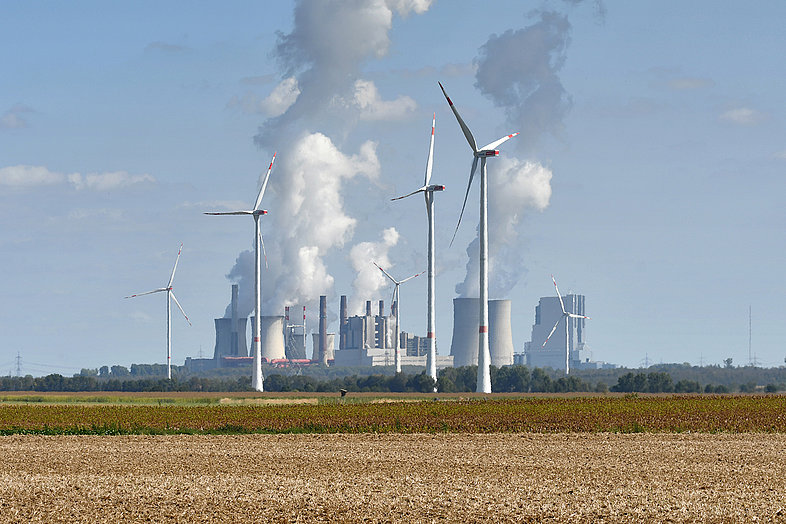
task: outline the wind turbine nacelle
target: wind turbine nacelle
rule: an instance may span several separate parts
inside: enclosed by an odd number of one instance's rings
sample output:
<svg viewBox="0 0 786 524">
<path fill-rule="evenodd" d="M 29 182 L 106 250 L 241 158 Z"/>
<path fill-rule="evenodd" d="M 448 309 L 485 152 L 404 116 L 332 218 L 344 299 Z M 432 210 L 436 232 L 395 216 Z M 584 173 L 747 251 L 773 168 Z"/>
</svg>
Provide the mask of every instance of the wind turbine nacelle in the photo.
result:
<svg viewBox="0 0 786 524">
<path fill-rule="evenodd" d="M 483 150 L 478 152 L 475 156 L 482 158 L 483 157 L 494 157 L 499 156 L 499 150 Z"/>
<path fill-rule="evenodd" d="M 427 190 L 430 191 L 443 191 L 445 190 L 445 186 L 443 185 L 430 185 L 432 186 L 428 186 Z"/>
<path fill-rule="evenodd" d="M 252 213 L 257 216 L 261 215 L 265 215 L 269 213 L 268 212 L 267 210 L 256 210 Z"/>
</svg>

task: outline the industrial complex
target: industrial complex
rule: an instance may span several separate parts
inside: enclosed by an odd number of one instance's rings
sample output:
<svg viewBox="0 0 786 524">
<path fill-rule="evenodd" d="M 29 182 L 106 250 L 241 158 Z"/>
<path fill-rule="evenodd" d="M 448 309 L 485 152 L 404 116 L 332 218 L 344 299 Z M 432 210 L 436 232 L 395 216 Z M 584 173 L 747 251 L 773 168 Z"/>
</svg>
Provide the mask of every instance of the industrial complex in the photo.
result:
<svg viewBox="0 0 786 524">
<path fill-rule="evenodd" d="M 339 322 L 335 332 L 328 332 L 327 296 L 320 296 L 319 326 L 311 335 L 310 358 L 307 348 L 309 342 L 305 306 L 286 307 L 282 315 L 261 316 L 261 358 L 267 364 L 281 367 L 317 364 L 346 367 L 392 366 L 395 358 L 396 302 L 386 312 L 384 300 L 366 301 L 364 315 L 347 316 L 347 295 L 342 295 L 338 304 Z M 569 294 L 563 297 L 542 297 L 536 307 L 530 342 L 525 342 L 523 354 L 514 352 L 511 322 L 511 299 L 488 300 L 489 326 L 488 331 L 491 365 L 498 367 L 516 364 L 565 370 L 566 350 L 569 355 L 571 369 L 587 369 L 615 366 L 594 360 L 586 341 L 586 324 L 584 319 L 563 316 L 560 298 L 567 312 L 585 315 L 585 295 Z M 238 315 L 238 285 L 232 285 L 231 317 L 215 319 L 215 346 L 212 358 L 186 359 L 186 366 L 194 371 L 252 365 L 253 356 L 249 354 L 247 338 L 249 319 Z M 479 298 L 455 298 L 452 336 L 449 355 L 437 355 L 436 368 L 478 365 Z M 400 365 L 423 367 L 427 364 L 428 338 L 399 330 Z"/>
</svg>

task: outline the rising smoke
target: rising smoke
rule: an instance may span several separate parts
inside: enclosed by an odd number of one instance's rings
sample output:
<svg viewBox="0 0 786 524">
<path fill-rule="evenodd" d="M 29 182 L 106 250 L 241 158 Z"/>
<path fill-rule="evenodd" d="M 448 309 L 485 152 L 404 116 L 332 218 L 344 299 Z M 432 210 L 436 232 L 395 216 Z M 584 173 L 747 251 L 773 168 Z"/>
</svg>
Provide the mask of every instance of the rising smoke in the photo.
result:
<svg viewBox="0 0 786 524">
<path fill-rule="evenodd" d="M 505 144 L 504 148 L 529 155 L 536 151 L 538 143 L 547 135 L 559 138 L 563 128 L 563 121 L 573 104 L 559 77 L 559 72 L 565 63 L 571 28 L 567 15 L 551 11 L 540 11 L 533 15 L 535 22 L 519 30 L 509 30 L 500 35 L 493 34 L 481 48 L 476 61 L 476 87 L 506 113 L 509 128 L 522 134 Z M 541 211 L 547 207 L 551 194 L 551 170 L 536 162 L 519 160 L 504 152 L 502 158 L 490 160 L 489 187 L 489 237 L 489 294 L 491 298 L 504 298 L 525 274 L 524 255 L 520 238 L 521 217 L 528 211 Z M 455 286 L 459 297 L 479 297 L 479 238 L 475 237 L 467 248 L 468 261 L 464 280 Z M 596 10 L 602 17 L 604 10 L 601 2 L 596 2 Z M 579 0 L 570 0 L 568 4 L 578 4 Z"/>
<path fill-rule="evenodd" d="M 312 312 L 320 294 L 332 294 L 334 279 L 325 261 L 325 256 L 353 241 L 357 220 L 347 208 L 343 195 L 347 182 L 362 176 L 371 183 L 379 179 L 380 167 L 374 142 L 365 142 L 351 154 L 342 152 L 341 141 L 360 120 L 392 120 L 412 112 L 417 107 L 411 98 L 402 96 L 390 101 L 382 100 L 373 82 L 360 77 L 361 66 L 370 60 L 382 57 L 387 53 L 394 16 L 426 12 L 431 0 L 299 0 L 295 6 L 293 31 L 288 34 L 280 34 L 274 55 L 280 67 L 284 86 L 279 88 L 289 96 L 276 97 L 275 114 L 260 127 L 254 141 L 262 150 L 278 150 L 278 157 L 263 204 L 272 212 L 261 219 L 268 257 L 268 267 L 263 274 L 263 314 L 278 314 L 286 305 L 307 304 Z M 253 251 L 241 252 L 227 278 L 240 283 L 240 314 L 247 315 L 253 310 Z M 392 227 L 380 233 L 380 242 L 365 242 L 355 246 L 359 251 L 370 244 L 385 252 L 397 242 L 398 233 Z M 368 293 L 364 283 L 355 282 L 356 293 Z"/>
</svg>

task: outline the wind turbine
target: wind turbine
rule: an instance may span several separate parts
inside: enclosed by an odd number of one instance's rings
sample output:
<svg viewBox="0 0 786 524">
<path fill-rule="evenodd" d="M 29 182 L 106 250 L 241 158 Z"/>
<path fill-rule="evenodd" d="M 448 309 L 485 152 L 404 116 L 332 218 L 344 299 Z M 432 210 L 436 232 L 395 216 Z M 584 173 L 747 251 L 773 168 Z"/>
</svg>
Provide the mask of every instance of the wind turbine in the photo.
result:
<svg viewBox="0 0 786 524">
<path fill-rule="evenodd" d="M 432 172 L 434 143 L 435 119 L 435 113 L 432 122 L 432 126 L 429 151 L 427 161 L 424 183 L 422 187 L 408 194 L 390 200 L 399 200 L 420 193 L 424 194 L 429 227 L 428 232 L 428 259 L 427 324 L 428 358 L 427 366 L 428 374 L 437 381 L 435 335 L 435 298 L 434 294 L 435 280 L 435 266 L 434 257 L 435 251 L 434 228 L 434 191 L 444 191 L 445 185 L 429 185 Z"/>
<path fill-rule="evenodd" d="M 496 157 L 500 153 L 495 148 L 520 133 L 509 134 L 478 149 L 474 137 L 445 91 L 444 87 L 439 83 L 441 89 L 463 132 L 473 153 L 473 161 L 466 192 L 460 216 L 451 242 L 451 246 L 460 225 L 479 158 L 481 162 L 479 242 L 480 246 L 480 282 L 479 301 L 480 305 L 479 324 L 479 341 L 477 383 L 476 392 L 483 393 L 491 393 L 490 360 L 490 355 L 488 339 L 488 271 L 487 260 L 488 242 L 487 211 L 488 205 L 486 159 L 490 157 Z"/>
<path fill-rule="evenodd" d="M 124 297 L 125 298 L 131 298 L 161 292 L 167 292 L 167 378 L 171 380 L 171 300 L 173 300 L 178 307 L 190 326 L 191 323 L 180 304 L 176 298 L 172 290 L 172 286 L 175 273 L 182 249 L 183 244 L 181 243 L 171 275 L 166 287 Z"/>
<path fill-rule="evenodd" d="M 570 338 L 568 326 L 568 318 L 585 319 L 590 319 L 590 317 L 585 316 L 566 311 L 564 304 L 556 283 L 554 276 L 551 276 L 559 300 L 562 312 L 562 316 L 558 319 L 542 346 L 544 348 L 562 320 L 565 319 L 566 343 L 566 375 L 569 374 L 570 350 Z"/>
<path fill-rule="evenodd" d="M 399 289 L 400 285 L 418 276 L 423 273 L 423 271 L 399 281 L 395 279 L 386 271 L 375 262 L 373 262 L 378 269 L 393 282 L 395 286 L 393 296 L 393 300 L 396 304 L 396 323 L 394 347 L 395 351 L 394 359 L 395 363 L 396 373 L 401 373 L 401 366 L 399 352 L 400 339 L 399 330 L 399 319 L 401 307 Z"/>
<path fill-rule="evenodd" d="M 261 281 L 260 269 L 261 263 L 261 253 L 264 248 L 259 222 L 259 216 L 267 214 L 267 210 L 260 209 L 261 202 L 265 191 L 276 155 L 274 153 L 254 206 L 252 210 L 247 210 L 227 212 L 205 212 L 206 215 L 252 215 L 255 223 L 255 311 L 253 335 L 253 357 L 252 388 L 257 391 L 263 391 L 263 383 L 264 379 L 261 368 Z"/>
</svg>

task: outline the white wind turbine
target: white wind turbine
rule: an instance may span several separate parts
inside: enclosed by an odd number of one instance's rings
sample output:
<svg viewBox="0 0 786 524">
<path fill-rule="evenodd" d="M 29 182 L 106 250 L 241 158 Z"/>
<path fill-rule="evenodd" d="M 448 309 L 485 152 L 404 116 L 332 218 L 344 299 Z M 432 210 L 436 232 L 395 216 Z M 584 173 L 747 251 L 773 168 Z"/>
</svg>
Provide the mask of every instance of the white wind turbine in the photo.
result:
<svg viewBox="0 0 786 524">
<path fill-rule="evenodd" d="M 435 113 L 433 117 L 429 151 L 427 161 L 424 183 L 422 187 L 406 195 L 391 200 L 399 200 L 420 193 L 424 194 L 429 227 L 428 232 L 428 256 L 427 325 L 428 357 L 427 368 L 428 374 L 437 381 L 435 335 L 435 298 L 434 294 L 435 282 L 435 263 L 434 259 L 435 251 L 434 228 L 434 191 L 444 191 L 445 185 L 429 185 L 433 164 L 434 137 L 435 125 Z"/>
<path fill-rule="evenodd" d="M 454 240 L 460 224 L 479 158 L 481 162 L 479 239 L 480 247 L 480 279 L 479 302 L 480 306 L 479 323 L 479 341 L 477 383 L 476 392 L 483 393 L 491 393 L 490 360 L 490 355 L 488 339 L 488 270 L 487 261 L 488 241 L 487 212 L 488 204 L 486 158 L 498 156 L 499 152 L 495 148 L 520 133 L 510 134 L 484 146 L 478 150 L 474 137 L 445 91 L 444 87 L 439 83 L 441 89 L 463 132 L 473 153 L 473 161 L 464 201 L 452 242 Z"/>
<path fill-rule="evenodd" d="M 161 292 L 167 292 L 167 378 L 171 380 L 171 299 L 175 302 L 188 323 L 191 325 L 191 323 L 175 296 L 172 290 L 172 286 L 175 273 L 182 249 L 183 244 L 181 243 L 171 275 L 166 287 L 124 297 L 125 298 L 131 298 Z"/>
<path fill-rule="evenodd" d="M 566 343 L 566 374 L 569 374 L 570 350 L 570 338 L 568 326 L 568 318 L 585 319 L 590 319 L 590 317 L 581 315 L 566 311 L 564 304 L 556 283 L 554 276 L 551 276 L 559 300 L 562 312 L 562 316 L 557 321 L 541 347 L 544 348 L 562 320 L 565 319 Z"/>
<path fill-rule="evenodd" d="M 259 222 L 259 216 L 267 214 L 267 210 L 260 209 L 261 202 L 265 191 L 276 155 L 274 153 L 254 206 L 252 210 L 225 212 L 205 212 L 206 215 L 252 215 L 255 222 L 255 313 L 253 331 L 253 357 L 252 388 L 257 391 L 263 391 L 263 383 L 264 379 L 261 368 L 261 281 L 260 269 L 261 263 L 261 253 L 264 248 Z"/>
<path fill-rule="evenodd" d="M 376 267 L 381 270 L 383 274 L 393 282 L 395 286 L 393 296 L 392 302 L 396 304 L 396 323 L 394 347 L 395 348 L 394 357 L 396 373 L 401 373 L 401 365 L 399 353 L 400 337 L 399 333 L 400 327 L 399 321 L 401 308 L 400 294 L 399 289 L 400 285 L 418 276 L 423 273 L 423 271 L 399 281 L 395 279 L 386 271 L 375 262 L 373 262 Z"/>
</svg>

